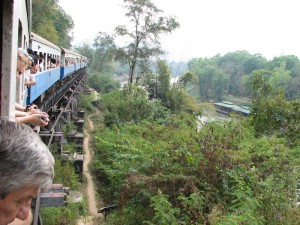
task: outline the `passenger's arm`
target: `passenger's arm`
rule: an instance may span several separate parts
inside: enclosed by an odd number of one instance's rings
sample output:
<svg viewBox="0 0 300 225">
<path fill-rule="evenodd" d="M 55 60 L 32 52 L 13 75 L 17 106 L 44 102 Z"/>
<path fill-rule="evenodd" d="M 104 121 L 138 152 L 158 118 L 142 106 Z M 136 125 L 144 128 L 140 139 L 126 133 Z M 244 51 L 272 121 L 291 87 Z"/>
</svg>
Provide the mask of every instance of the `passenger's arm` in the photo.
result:
<svg viewBox="0 0 300 225">
<path fill-rule="evenodd" d="M 25 111 L 26 109 L 27 108 L 17 103 L 15 103 L 15 109 L 19 111 Z"/>
<path fill-rule="evenodd" d="M 28 114 L 30 113 L 22 111 L 16 110 L 15 111 L 15 117 L 22 117 L 30 115 Z"/>
<path fill-rule="evenodd" d="M 38 126 L 46 126 L 48 123 L 49 119 L 43 115 L 41 114 L 31 114 L 31 115 L 20 117 L 16 117 L 15 119 L 17 123 L 20 123 L 31 124 L 35 126 L 37 125 Z"/>
<path fill-rule="evenodd" d="M 30 81 L 25 81 L 24 84 L 28 86 L 34 86 L 36 83 L 36 81 L 32 80 Z"/>
</svg>

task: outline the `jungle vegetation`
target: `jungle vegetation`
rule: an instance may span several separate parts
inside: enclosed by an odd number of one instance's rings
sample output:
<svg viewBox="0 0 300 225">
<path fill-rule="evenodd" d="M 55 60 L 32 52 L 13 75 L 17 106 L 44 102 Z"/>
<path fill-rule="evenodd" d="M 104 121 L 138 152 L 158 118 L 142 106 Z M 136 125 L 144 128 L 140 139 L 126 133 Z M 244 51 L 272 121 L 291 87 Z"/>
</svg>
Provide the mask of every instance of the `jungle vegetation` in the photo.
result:
<svg viewBox="0 0 300 225">
<path fill-rule="evenodd" d="M 197 123 L 195 116 L 201 113 L 203 106 L 198 104 L 187 94 L 183 79 L 174 84 L 170 84 L 170 73 L 164 61 L 157 61 L 157 91 L 149 101 L 149 92 L 135 85 L 129 94 L 126 87 L 121 90 L 117 88 L 102 92 L 98 109 L 101 113 L 94 117 L 98 124 L 93 141 L 95 157 L 91 168 L 99 184 L 99 193 L 107 205 L 114 204 L 119 205 L 119 211 L 109 215 L 106 224 L 221 224 L 297 224 L 300 218 L 300 210 L 296 205 L 299 200 L 299 166 L 300 104 L 298 100 L 289 101 L 281 90 L 271 86 L 265 76 L 259 72 L 252 77 L 249 91 L 252 98 L 252 114 L 246 118 L 232 115 L 231 120 L 218 120 L 208 123 L 197 133 Z"/>
<path fill-rule="evenodd" d="M 140 61 L 135 70 L 135 82 L 128 93 L 128 87 L 118 88 L 112 83 L 110 90 L 105 89 L 107 83 L 98 83 L 101 96 L 97 110 L 101 113 L 94 116 L 98 126 L 94 135 L 93 146 L 96 155 L 91 167 L 98 183 L 98 193 L 107 205 L 118 204 L 118 211 L 109 215 L 106 224 L 159 224 L 164 225 L 175 224 L 212 224 L 216 225 L 235 224 L 297 224 L 300 218 L 299 203 L 299 158 L 300 112 L 299 91 L 296 87 L 299 76 L 299 59 L 294 56 L 280 56 L 269 61 L 259 54 L 252 55 L 246 51 L 238 51 L 222 55 L 210 58 L 193 58 L 187 63 L 188 68 L 176 83 L 171 83 L 172 75 L 167 61 L 157 59 L 150 62 Z M 251 108 L 251 115 L 246 118 L 232 115 L 229 120 L 216 120 L 205 125 L 198 131 L 197 115 L 202 115 L 209 104 L 198 104 L 210 100 L 222 100 L 228 97 L 247 98 Z M 105 77 L 98 70 L 98 74 L 92 72 L 90 78 L 92 83 Z M 107 60 L 112 70 L 117 63 L 113 60 Z M 188 91 L 196 96 L 198 100 L 189 95 Z M 87 104 L 88 99 L 84 99 L 83 104 Z M 100 71 L 106 74 L 110 71 Z M 129 75 L 131 69 L 127 67 Z"/>
<path fill-rule="evenodd" d="M 91 168 L 96 179 L 99 183 L 99 194 L 107 205 L 117 204 L 119 209 L 109 215 L 106 224 L 154 224 L 165 225 L 188 224 L 233 225 L 237 224 L 252 225 L 278 225 L 283 224 L 290 225 L 299 224 L 300 218 L 299 200 L 300 114 L 300 60 L 295 56 L 281 56 L 268 60 L 259 54 L 251 54 L 246 51 L 238 51 L 212 57 L 191 59 L 187 64 L 188 68 L 176 83 L 171 83 L 172 74 L 168 62 L 151 56 L 151 61 L 140 60 L 125 66 L 118 56 L 118 48 L 114 43 L 114 36 L 99 31 L 92 46 L 85 44 L 76 48 L 79 52 L 90 57 L 90 68 L 89 85 L 101 94 L 99 106 L 92 105 L 92 96 L 81 96 L 80 105 L 90 113 L 100 112 L 93 116 L 96 126 L 92 147 L 96 153 Z M 198 103 L 213 100 L 223 100 L 230 97 L 247 98 L 251 108 L 251 114 L 247 118 L 231 115 L 230 120 L 217 120 L 210 122 L 198 129 L 197 116 L 205 113 L 204 108 L 208 108 L 209 103 Z M 131 88 L 118 86 L 113 78 L 122 73 L 128 74 Z M 149 3 L 149 0 L 125 0 L 125 4 Z M 129 33 L 124 29 L 119 34 Z M 193 94 L 197 99 L 193 98 L 189 93 Z"/>
</svg>

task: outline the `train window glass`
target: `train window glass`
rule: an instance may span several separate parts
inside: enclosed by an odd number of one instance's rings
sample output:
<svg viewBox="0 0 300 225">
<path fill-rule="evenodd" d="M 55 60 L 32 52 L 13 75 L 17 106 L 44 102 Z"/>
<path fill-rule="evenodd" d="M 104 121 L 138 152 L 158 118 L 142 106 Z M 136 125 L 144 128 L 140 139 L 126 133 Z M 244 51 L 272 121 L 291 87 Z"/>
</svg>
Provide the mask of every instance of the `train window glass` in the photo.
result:
<svg viewBox="0 0 300 225">
<path fill-rule="evenodd" d="M 16 93 L 15 100 L 20 104 L 22 104 L 24 99 L 23 95 L 24 81 L 24 76 L 21 76 L 21 79 L 16 81 Z M 21 20 L 19 20 L 18 29 L 18 47 L 24 48 L 26 39 L 25 40 L 25 35 L 23 35 L 23 28 Z"/>
<path fill-rule="evenodd" d="M 43 69 L 46 70 L 46 59 L 47 61 L 46 57 L 46 53 L 43 53 Z"/>
<path fill-rule="evenodd" d="M 24 40 L 23 41 L 24 45 L 24 49 L 28 49 L 27 48 L 26 36 L 24 34 Z"/>
<path fill-rule="evenodd" d="M 19 20 L 18 35 L 18 47 L 22 47 L 22 39 L 23 33 L 22 24 L 20 20 Z"/>
</svg>

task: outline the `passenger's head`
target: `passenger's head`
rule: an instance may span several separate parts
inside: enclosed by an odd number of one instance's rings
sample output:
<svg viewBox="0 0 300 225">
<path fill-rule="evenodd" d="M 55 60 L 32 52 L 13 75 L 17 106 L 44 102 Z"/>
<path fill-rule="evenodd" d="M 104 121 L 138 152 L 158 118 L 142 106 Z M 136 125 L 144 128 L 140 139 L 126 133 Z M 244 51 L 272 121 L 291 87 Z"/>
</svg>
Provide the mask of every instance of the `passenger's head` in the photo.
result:
<svg viewBox="0 0 300 225">
<path fill-rule="evenodd" d="M 42 141 L 38 135 L 28 126 L 7 121 L 0 120 L 0 225 L 5 224 L 5 225 L 17 218 L 24 220 L 29 216 L 31 199 L 36 196 L 37 193 L 40 188 L 48 188 L 52 181 L 54 174 L 54 160 L 47 146 Z"/>
<path fill-rule="evenodd" d="M 43 63 L 44 59 L 43 56 L 40 55 L 38 58 L 39 60 L 39 64 Z"/>
<path fill-rule="evenodd" d="M 32 64 L 31 68 L 30 69 L 31 74 L 33 74 L 37 73 L 38 69 L 38 60 L 37 56 L 33 54 L 29 54 L 29 59 L 31 60 Z"/>
<path fill-rule="evenodd" d="M 51 63 L 56 64 L 56 59 L 52 58 L 51 57 L 51 61 L 50 59 Z"/>
<path fill-rule="evenodd" d="M 18 49 L 18 53 L 17 64 L 17 68 L 16 73 L 18 80 L 22 74 L 23 74 L 27 67 L 32 65 L 32 63 L 29 59 L 29 56 L 25 49 L 19 48 Z"/>
<path fill-rule="evenodd" d="M 33 50 L 31 48 L 27 48 L 27 52 L 30 56 L 31 55 L 35 54 Z"/>
</svg>

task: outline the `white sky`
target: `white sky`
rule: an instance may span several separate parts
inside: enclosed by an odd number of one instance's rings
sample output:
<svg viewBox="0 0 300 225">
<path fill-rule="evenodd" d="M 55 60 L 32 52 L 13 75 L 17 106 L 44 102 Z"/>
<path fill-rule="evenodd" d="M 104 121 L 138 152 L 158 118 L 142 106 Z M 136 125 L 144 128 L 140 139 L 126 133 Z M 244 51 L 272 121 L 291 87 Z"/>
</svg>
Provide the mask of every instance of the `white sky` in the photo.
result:
<svg viewBox="0 0 300 225">
<path fill-rule="evenodd" d="M 224 54 L 238 50 L 247 50 L 252 54 L 259 53 L 270 60 L 275 56 L 292 54 L 300 57 L 300 0 L 152 0 L 159 9 L 163 10 L 165 15 L 171 15 L 176 16 L 181 27 L 169 35 L 165 35 L 162 39 L 162 46 L 168 53 L 169 59 L 178 61 L 185 60 L 195 57 L 211 57 L 217 54 L 225 55 Z M 111 34 L 116 26 L 121 25 L 126 25 L 125 10 L 122 8 L 123 0 L 58 0 L 61 6 L 73 19 L 75 24 L 74 31 L 74 40 L 73 44 L 78 45 L 84 42 L 92 43 L 93 39 L 100 31 Z"/>
</svg>

